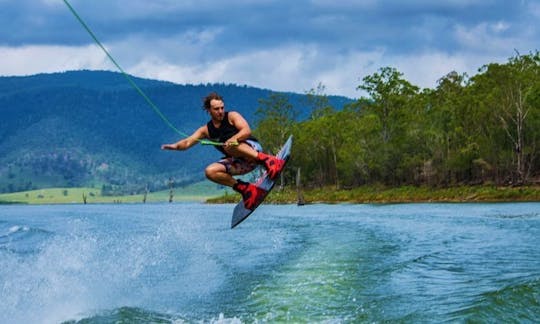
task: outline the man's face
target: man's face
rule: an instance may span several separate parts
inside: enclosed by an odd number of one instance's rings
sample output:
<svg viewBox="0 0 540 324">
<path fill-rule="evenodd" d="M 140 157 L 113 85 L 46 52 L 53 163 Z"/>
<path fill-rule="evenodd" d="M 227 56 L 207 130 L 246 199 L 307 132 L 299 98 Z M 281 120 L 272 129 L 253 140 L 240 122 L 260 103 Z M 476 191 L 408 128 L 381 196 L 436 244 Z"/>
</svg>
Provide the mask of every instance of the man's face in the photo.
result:
<svg viewBox="0 0 540 324">
<path fill-rule="evenodd" d="M 209 112 L 211 116 L 212 119 L 218 121 L 222 121 L 224 117 L 224 104 L 222 100 L 212 99 L 210 102 L 210 107 Z"/>
</svg>

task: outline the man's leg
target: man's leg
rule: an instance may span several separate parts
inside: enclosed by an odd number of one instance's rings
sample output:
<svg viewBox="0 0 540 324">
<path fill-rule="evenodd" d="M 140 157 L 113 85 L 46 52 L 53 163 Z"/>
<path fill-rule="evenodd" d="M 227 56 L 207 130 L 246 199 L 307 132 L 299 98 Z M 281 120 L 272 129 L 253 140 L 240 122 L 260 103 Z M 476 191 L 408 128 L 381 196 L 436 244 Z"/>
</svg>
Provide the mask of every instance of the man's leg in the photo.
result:
<svg viewBox="0 0 540 324">
<path fill-rule="evenodd" d="M 211 164 L 206 168 L 205 173 L 206 177 L 210 180 L 219 184 L 231 187 L 235 185 L 237 181 L 228 173 L 224 164 L 215 162 Z"/>
<path fill-rule="evenodd" d="M 274 156 L 266 154 L 262 152 L 255 150 L 252 146 L 247 143 L 241 143 L 237 146 L 226 148 L 227 153 L 231 155 L 231 156 L 240 157 L 247 159 L 256 161 L 258 164 L 262 164 L 266 169 L 270 178 L 273 180 L 277 177 L 277 175 L 283 168 L 285 164 L 285 161 Z"/>
<path fill-rule="evenodd" d="M 281 171 L 283 168 L 285 164 L 285 160 L 280 159 L 274 156 L 259 152 L 257 158 L 258 163 L 263 164 L 265 167 L 270 178 L 270 179 L 274 180 Z"/>
<path fill-rule="evenodd" d="M 220 184 L 232 187 L 233 189 L 241 194 L 244 202 L 244 206 L 248 209 L 253 209 L 265 192 L 264 190 L 250 183 L 247 183 L 236 179 L 228 172 L 233 171 L 241 171 L 239 170 L 227 170 L 233 168 L 234 160 L 233 158 L 228 158 L 212 164 L 206 168 L 205 173 L 208 179 Z M 247 163 L 246 170 L 251 169 Z M 237 165 L 236 167 L 241 167 L 243 166 Z"/>
<path fill-rule="evenodd" d="M 249 160 L 256 160 L 258 153 L 258 151 L 249 144 L 245 142 L 241 142 L 238 144 L 239 145 L 226 147 L 225 150 L 230 156 L 243 158 Z"/>
</svg>

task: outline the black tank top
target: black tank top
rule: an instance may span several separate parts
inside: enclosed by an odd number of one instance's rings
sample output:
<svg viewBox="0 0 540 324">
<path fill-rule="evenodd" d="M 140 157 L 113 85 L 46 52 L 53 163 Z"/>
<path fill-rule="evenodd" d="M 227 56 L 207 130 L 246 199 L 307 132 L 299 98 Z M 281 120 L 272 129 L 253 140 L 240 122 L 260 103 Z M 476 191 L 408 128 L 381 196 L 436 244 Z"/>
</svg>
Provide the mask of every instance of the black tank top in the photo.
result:
<svg viewBox="0 0 540 324">
<path fill-rule="evenodd" d="M 229 112 L 225 112 L 223 120 L 219 128 L 215 127 L 211 120 L 207 124 L 208 133 L 211 140 L 216 141 L 223 143 L 225 142 L 239 132 L 239 130 L 229 122 Z M 221 146 L 213 146 L 222 153 L 226 154 L 225 149 Z M 253 136 L 248 139 L 257 141 Z"/>
</svg>

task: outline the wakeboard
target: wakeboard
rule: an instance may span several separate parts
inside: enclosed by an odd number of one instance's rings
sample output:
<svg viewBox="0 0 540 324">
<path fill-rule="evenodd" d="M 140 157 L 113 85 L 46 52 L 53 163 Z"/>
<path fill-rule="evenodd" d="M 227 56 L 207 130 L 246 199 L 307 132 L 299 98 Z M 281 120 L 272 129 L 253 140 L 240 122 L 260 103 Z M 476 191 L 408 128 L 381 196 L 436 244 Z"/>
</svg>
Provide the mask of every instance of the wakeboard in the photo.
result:
<svg viewBox="0 0 540 324">
<path fill-rule="evenodd" d="M 243 221 L 254 212 L 256 208 L 265 200 L 266 196 L 270 193 L 274 186 L 276 181 L 280 174 L 275 177 L 275 180 L 271 180 L 266 171 L 253 183 L 258 187 L 263 190 L 263 194 L 252 209 L 247 209 L 244 204 L 244 201 L 242 200 L 235 206 L 232 217 L 231 224 L 231 229 L 235 227 Z M 280 150 L 276 156 L 281 159 L 285 160 L 285 164 L 283 168 L 280 173 L 284 170 L 286 164 L 290 157 L 290 153 L 292 145 L 292 134 L 287 140 Z"/>
</svg>

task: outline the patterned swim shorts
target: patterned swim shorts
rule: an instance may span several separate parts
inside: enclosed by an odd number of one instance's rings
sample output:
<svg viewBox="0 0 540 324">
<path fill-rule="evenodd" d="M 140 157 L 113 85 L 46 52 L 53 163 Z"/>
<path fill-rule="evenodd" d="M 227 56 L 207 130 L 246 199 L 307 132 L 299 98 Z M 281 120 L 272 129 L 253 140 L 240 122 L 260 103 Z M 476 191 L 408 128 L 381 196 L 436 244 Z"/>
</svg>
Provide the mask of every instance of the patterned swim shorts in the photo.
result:
<svg viewBox="0 0 540 324">
<path fill-rule="evenodd" d="M 224 165 L 226 169 L 226 172 L 232 175 L 241 175 L 246 174 L 254 170 L 258 165 L 255 161 L 250 161 L 242 158 L 232 157 L 226 157 L 217 162 Z M 249 140 L 244 141 L 258 152 L 262 152 L 262 146 L 257 141 Z"/>
</svg>

